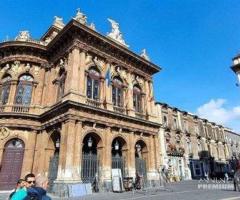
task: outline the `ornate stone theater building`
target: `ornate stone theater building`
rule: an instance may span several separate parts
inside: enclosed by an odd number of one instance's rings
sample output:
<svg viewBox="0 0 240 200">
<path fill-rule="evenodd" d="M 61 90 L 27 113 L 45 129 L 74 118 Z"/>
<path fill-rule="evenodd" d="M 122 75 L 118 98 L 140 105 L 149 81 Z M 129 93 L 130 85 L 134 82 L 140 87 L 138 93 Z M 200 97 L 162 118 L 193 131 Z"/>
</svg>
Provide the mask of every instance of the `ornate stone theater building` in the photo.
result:
<svg viewBox="0 0 240 200">
<path fill-rule="evenodd" d="M 152 75 L 160 71 L 159 67 L 149 61 L 145 51 L 140 56 L 130 51 L 123 39 L 117 22 L 109 19 L 113 30 L 106 37 L 96 31 L 93 24 L 88 25 L 86 18 L 78 9 L 77 16 L 64 25 L 61 18 L 56 17 L 53 24 L 39 40 L 33 40 L 28 31 L 23 31 L 12 41 L 7 41 L 0 43 L 0 100 L 0 138 L 0 159 L 1 163 L 0 180 L 0 189 L 13 189 L 17 179 L 31 172 L 36 174 L 41 173 L 47 175 L 51 181 L 51 186 L 62 188 L 66 183 L 93 182 L 96 177 L 102 187 L 111 187 L 111 170 L 118 167 L 124 176 L 134 177 L 138 174 L 143 176 L 144 180 L 149 183 L 159 180 L 158 171 L 160 164 L 160 153 L 158 133 L 160 125 L 157 121 L 154 105 Z"/>
</svg>

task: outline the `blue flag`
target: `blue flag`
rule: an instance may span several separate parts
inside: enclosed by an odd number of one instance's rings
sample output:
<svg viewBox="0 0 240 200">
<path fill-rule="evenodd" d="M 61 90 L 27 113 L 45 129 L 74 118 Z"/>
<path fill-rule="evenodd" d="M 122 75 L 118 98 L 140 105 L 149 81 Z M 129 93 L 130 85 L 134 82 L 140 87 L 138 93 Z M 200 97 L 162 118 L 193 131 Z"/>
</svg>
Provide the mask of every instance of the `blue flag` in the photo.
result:
<svg viewBox="0 0 240 200">
<path fill-rule="evenodd" d="M 109 67 L 107 71 L 105 79 L 106 79 L 107 86 L 109 87 L 110 85 L 111 80 L 110 67 Z"/>
</svg>

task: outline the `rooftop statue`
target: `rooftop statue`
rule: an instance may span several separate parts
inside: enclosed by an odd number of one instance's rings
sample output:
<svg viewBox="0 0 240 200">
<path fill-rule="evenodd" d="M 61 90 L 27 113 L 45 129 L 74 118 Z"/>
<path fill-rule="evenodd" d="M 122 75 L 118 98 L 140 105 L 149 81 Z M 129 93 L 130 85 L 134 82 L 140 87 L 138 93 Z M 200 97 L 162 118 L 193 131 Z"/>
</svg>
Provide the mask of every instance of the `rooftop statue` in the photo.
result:
<svg viewBox="0 0 240 200">
<path fill-rule="evenodd" d="M 55 20 L 54 19 L 53 25 L 57 26 L 59 28 L 63 28 L 64 27 L 63 18 L 57 17 L 59 16 L 54 16 Z"/>
<path fill-rule="evenodd" d="M 107 36 L 115 40 L 123 45 L 127 47 L 128 47 L 130 46 L 126 44 L 122 37 L 122 34 L 119 29 L 119 23 L 118 23 L 115 21 L 109 18 L 108 17 L 108 21 L 111 23 L 112 29 L 110 33 L 109 32 Z"/>
<path fill-rule="evenodd" d="M 82 24 L 86 25 L 87 21 L 87 19 L 86 15 L 81 12 L 80 11 L 79 7 L 77 10 L 77 13 L 74 19 Z"/>
<path fill-rule="evenodd" d="M 150 59 L 146 52 L 146 49 L 143 49 L 140 55 L 140 56 L 149 61 L 150 61 Z"/>
<path fill-rule="evenodd" d="M 19 34 L 15 39 L 17 41 L 26 41 L 30 39 L 31 39 L 29 31 L 20 31 Z"/>
<path fill-rule="evenodd" d="M 91 23 L 89 27 L 93 30 L 97 31 L 96 30 L 96 28 L 94 23 Z"/>
</svg>

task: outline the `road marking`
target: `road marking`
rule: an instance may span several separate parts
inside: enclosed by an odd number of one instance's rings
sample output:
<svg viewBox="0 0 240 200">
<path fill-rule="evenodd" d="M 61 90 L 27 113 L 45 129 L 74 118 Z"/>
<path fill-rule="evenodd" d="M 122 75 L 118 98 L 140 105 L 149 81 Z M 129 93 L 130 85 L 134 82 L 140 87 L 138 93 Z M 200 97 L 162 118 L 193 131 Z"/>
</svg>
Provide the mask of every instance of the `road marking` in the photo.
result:
<svg viewBox="0 0 240 200">
<path fill-rule="evenodd" d="M 232 200 L 239 199 L 240 200 L 240 199 L 239 195 L 238 197 L 233 197 L 221 199 L 218 200 Z"/>
</svg>

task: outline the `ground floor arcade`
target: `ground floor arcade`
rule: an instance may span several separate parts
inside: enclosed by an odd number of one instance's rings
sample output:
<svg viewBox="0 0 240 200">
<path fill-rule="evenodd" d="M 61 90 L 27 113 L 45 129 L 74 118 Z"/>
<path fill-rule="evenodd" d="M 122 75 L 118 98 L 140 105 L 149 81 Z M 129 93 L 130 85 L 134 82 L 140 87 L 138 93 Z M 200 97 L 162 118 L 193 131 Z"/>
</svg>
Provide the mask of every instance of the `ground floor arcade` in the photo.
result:
<svg viewBox="0 0 240 200">
<path fill-rule="evenodd" d="M 100 189 L 107 189 L 111 190 L 112 185 L 112 169 L 116 168 L 120 169 L 123 177 L 132 177 L 141 176 L 145 182 L 151 183 L 159 181 L 159 170 L 160 162 L 159 141 L 157 128 L 146 127 L 144 131 L 140 131 L 140 125 L 133 124 L 132 127 L 111 124 L 110 120 L 103 123 L 92 120 L 82 120 L 76 118 L 72 119 L 67 119 L 46 125 L 44 129 L 40 129 L 36 130 L 27 128 L 3 127 L 7 133 L 5 137 L 0 140 L 0 158 L 1 162 L 0 181 L 0 189 L 11 189 L 15 186 L 16 180 L 30 172 L 37 174 L 43 174 L 49 177 L 51 187 L 57 187 L 62 188 L 64 184 L 85 183 L 91 183 L 97 179 L 99 184 Z"/>
</svg>

